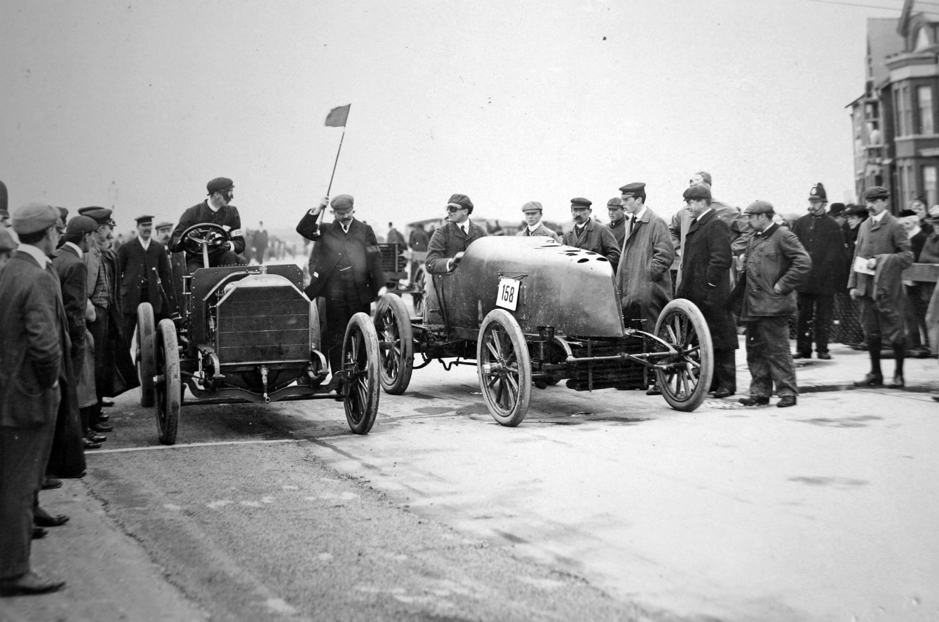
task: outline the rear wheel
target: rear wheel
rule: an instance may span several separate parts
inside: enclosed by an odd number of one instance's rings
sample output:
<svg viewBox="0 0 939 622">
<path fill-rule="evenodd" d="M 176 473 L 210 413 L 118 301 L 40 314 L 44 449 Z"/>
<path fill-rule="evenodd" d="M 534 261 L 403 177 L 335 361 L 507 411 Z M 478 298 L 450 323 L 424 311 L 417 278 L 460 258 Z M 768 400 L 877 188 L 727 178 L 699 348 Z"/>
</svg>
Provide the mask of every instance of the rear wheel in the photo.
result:
<svg viewBox="0 0 939 622">
<path fill-rule="evenodd" d="M 351 431 L 357 434 L 367 434 L 375 422 L 379 400 L 379 349 L 377 336 L 372 319 L 365 313 L 359 312 L 352 317 L 346 328 L 342 348 L 342 368 L 346 373 L 342 390 L 344 404 L 347 421 Z"/>
<path fill-rule="evenodd" d="M 374 323 L 379 339 L 380 377 L 381 386 L 387 393 L 395 395 L 402 394 L 408 387 L 413 367 L 413 340 L 410 318 L 406 306 L 400 297 L 392 294 L 386 294 L 379 299 L 376 306 Z"/>
<path fill-rule="evenodd" d="M 423 317 L 424 309 L 424 297 L 426 277 L 424 268 L 422 267 L 418 268 L 412 287 L 412 302 L 416 317 Z"/>
<path fill-rule="evenodd" d="M 171 319 L 163 319 L 158 326 L 156 337 L 156 355 L 157 381 L 154 386 L 155 402 L 155 410 L 160 442 L 165 445 L 173 445 L 176 440 L 181 402 L 181 385 L 179 355 L 175 326 Z"/>
<path fill-rule="evenodd" d="M 137 311 L 136 352 L 136 362 L 140 384 L 140 403 L 142 407 L 152 407 L 154 403 L 154 385 L 153 378 L 156 372 L 156 344 L 154 312 L 152 306 L 148 301 L 138 305 Z"/>
<path fill-rule="evenodd" d="M 486 316 L 481 326 L 477 343 L 477 368 L 481 391 L 491 415 L 500 425 L 512 427 L 519 425 L 525 418 L 529 405 L 532 380 L 530 357 L 527 343 L 515 318 L 505 310 L 495 309 Z"/>
<path fill-rule="evenodd" d="M 712 343 L 707 323 L 697 306 L 685 299 L 675 299 L 662 310 L 656 324 L 655 335 L 672 345 L 676 351 L 675 356 L 662 362 L 667 368 L 656 370 L 657 385 L 667 403 L 673 408 L 680 411 L 693 411 L 703 402 L 710 387 L 714 364 Z"/>
</svg>

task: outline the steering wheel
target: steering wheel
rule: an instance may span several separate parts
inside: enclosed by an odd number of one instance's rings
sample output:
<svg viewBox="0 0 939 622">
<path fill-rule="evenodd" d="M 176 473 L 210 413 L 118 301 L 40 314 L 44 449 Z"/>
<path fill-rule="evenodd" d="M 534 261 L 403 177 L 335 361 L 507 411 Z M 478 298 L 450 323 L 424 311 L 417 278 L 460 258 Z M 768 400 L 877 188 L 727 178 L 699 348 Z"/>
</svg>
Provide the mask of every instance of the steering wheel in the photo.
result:
<svg viewBox="0 0 939 622">
<path fill-rule="evenodd" d="M 182 234 L 180 239 L 180 243 L 185 251 L 190 254 L 201 255 L 204 243 L 210 252 L 221 247 L 231 239 L 228 231 L 222 226 L 212 223 L 199 223 L 187 228 Z"/>
</svg>

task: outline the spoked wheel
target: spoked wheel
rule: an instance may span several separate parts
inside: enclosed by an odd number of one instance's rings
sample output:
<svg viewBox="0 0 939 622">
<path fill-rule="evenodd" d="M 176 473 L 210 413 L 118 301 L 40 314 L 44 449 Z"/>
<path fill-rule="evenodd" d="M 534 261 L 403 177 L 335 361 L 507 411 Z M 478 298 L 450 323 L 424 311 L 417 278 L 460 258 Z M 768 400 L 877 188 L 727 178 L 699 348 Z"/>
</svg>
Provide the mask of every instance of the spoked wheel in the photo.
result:
<svg viewBox="0 0 939 622">
<path fill-rule="evenodd" d="M 154 385 L 153 378 L 156 372 L 155 333 L 155 321 L 152 306 L 148 301 L 138 305 L 137 311 L 136 352 L 136 363 L 140 385 L 140 403 L 142 407 L 152 407 L 154 403 Z"/>
<path fill-rule="evenodd" d="M 351 431 L 357 434 L 367 434 L 375 423 L 379 400 L 379 349 L 377 336 L 372 319 L 365 313 L 359 312 L 352 317 L 346 328 L 342 348 L 342 369 L 347 373 L 342 391 L 346 417 Z"/>
<path fill-rule="evenodd" d="M 664 398 L 672 408 L 681 411 L 691 411 L 697 408 L 704 400 L 711 384 L 714 363 L 712 341 L 706 321 L 697 306 L 685 299 L 676 299 L 669 303 L 662 311 L 656 323 L 655 335 L 672 345 L 677 352 L 676 356 L 661 362 L 667 366 L 665 370 L 656 369 L 657 385 Z"/>
<path fill-rule="evenodd" d="M 424 268 L 422 267 L 418 269 L 418 270 L 412 285 L 412 302 L 416 316 L 423 317 L 424 309 L 424 295 L 426 278 Z"/>
<path fill-rule="evenodd" d="M 175 326 L 172 320 L 164 319 L 159 323 L 156 336 L 156 358 L 157 380 L 154 385 L 155 401 L 155 410 L 160 442 L 165 445 L 173 445 L 176 439 L 181 403 L 181 384 L 178 346 Z"/>
<path fill-rule="evenodd" d="M 495 309 L 486 316 L 481 325 L 477 345 L 477 369 L 481 390 L 490 413 L 500 425 L 512 427 L 519 425 L 524 419 L 528 411 L 531 389 L 531 367 L 528 346 L 520 327 L 512 315 L 501 309 Z"/>
<path fill-rule="evenodd" d="M 381 386 L 388 394 L 401 395 L 408 387 L 413 367 L 413 342 L 410 318 L 405 304 L 400 297 L 392 294 L 385 294 L 377 301 L 374 323 L 379 340 L 380 378 Z"/>
</svg>

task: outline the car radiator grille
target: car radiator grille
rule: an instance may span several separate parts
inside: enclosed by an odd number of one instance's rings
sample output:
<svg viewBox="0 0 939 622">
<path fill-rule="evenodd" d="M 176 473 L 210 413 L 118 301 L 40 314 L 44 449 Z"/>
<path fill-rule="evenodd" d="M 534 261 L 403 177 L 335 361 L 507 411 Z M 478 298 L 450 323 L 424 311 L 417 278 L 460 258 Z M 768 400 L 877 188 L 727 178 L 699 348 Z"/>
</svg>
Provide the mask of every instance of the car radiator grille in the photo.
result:
<svg viewBox="0 0 939 622">
<path fill-rule="evenodd" d="M 219 303 L 217 311 L 217 352 L 220 364 L 308 361 L 310 356 L 310 316 L 309 303 L 292 288 L 277 287 L 273 288 L 246 288 L 236 290 L 231 296 Z"/>
</svg>

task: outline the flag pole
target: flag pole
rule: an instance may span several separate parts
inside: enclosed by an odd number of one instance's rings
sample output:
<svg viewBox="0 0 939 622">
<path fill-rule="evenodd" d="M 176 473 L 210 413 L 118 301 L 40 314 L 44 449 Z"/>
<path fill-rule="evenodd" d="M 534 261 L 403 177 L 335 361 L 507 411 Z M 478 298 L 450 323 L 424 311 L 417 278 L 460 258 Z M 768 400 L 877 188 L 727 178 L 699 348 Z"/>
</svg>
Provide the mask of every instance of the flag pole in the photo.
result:
<svg viewBox="0 0 939 622">
<path fill-rule="evenodd" d="M 332 185 L 342 145 L 344 139 L 345 129 L 343 131 L 337 152 L 337 155 L 334 162 L 334 165 L 329 183 L 327 193 L 327 198 L 330 194 Z"/>
<path fill-rule="evenodd" d="M 349 112 L 351 109 L 351 103 L 346 108 L 341 124 L 343 129 L 338 149 L 327 190 L 327 200 L 331 192 L 331 188 L 334 178 L 342 145 L 344 140 L 345 130 Z M 345 107 L 339 107 L 331 111 L 327 117 L 326 122 L 326 126 L 339 125 L 333 115 Z M 320 212 L 317 224 L 323 217 L 325 209 Z"/>
</svg>

